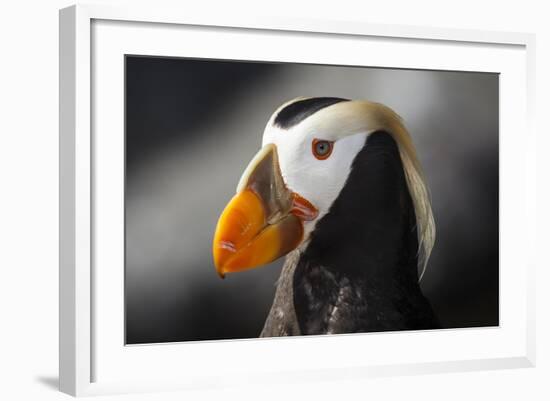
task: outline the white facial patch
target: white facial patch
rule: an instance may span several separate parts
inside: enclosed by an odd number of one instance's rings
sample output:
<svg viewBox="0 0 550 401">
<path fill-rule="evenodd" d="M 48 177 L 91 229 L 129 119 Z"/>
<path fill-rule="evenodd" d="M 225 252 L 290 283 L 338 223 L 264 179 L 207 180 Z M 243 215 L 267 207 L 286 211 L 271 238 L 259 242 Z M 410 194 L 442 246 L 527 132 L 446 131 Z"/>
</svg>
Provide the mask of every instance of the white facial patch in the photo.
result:
<svg viewBox="0 0 550 401">
<path fill-rule="evenodd" d="M 288 188 L 309 201 L 319 210 L 318 218 L 304 223 L 304 239 L 307 240 L 315 225 L 329 210 L 343 188 L 349 175 L 353 161 L 365 144 L 367 136 L 365 132 L 342 137 L 334 134 L 309 131 L 309 127 L 298 125 L 286 130 L 275 127 L 269 124 L 264 133 L 262 146 L 272 143 L 276 145 L 282 177 Z M 312 143 L 314 139 L 334 141 L 332 152 L 327 159 L 320 160 L 315 157 L 312 151 Z"/>
</svg>

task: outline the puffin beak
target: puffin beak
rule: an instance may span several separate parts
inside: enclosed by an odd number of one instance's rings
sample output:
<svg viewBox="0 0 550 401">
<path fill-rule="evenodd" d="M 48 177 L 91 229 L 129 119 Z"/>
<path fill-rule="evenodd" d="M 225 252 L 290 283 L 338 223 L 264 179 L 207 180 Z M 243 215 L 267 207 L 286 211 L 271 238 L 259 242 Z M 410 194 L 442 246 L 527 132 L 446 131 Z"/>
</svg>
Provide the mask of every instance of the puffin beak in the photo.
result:
<svg viewBox="0 0 550 401">
<path fill-rule="evenodd" d="M 318 211 L 310 202 L 287 188 L 281 175 L 276 146 L 271 143 L 262 148 L 250 163 L 240 180 L 236 194 L 224 209 L 218 221 L 213 242 L 213 257 L 217 273 L 223 278 L 226 273 L 242 271 L 267 264 L 290 252 L 301 243 L 303 236 L 303 222 L 317 218 Z"/>
</svg>

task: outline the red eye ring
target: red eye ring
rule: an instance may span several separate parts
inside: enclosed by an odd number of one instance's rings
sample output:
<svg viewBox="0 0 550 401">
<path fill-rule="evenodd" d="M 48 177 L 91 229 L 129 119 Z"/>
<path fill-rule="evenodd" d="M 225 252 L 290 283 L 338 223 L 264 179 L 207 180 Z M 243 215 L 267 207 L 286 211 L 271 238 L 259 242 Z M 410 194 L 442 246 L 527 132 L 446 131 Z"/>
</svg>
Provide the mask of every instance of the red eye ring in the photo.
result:
<svg viewBox="0 0 550 401">
<path fill-rule="evenodd" d="M 314 139 L 312 142 L 312 152 L 315 157 L 319 160 L 324 160 L 328 158 L 331 154 L 333 149 L 334 142 L 333 141 Z"/>
</svg>

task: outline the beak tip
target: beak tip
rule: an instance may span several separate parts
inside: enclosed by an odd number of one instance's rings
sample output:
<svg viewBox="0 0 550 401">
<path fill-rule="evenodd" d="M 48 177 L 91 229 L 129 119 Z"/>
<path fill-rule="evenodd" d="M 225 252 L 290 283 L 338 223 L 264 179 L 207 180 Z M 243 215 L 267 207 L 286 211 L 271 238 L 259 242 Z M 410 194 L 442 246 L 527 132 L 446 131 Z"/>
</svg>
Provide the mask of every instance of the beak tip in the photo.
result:
<svg viewBox="0 0 550 401">
<path fill-rule="evenodd" d="M 222 245 L 214 245 L 214 250 L 213 261 L 215 269 L 217 273 L 220 278 L 224 279 L 227 269 L 226 270 L 228 259 L 233 255 L 227 253 L 227 248 Z"/>
<path fill-rule="evenodd" d="M 225 279 L 225 274 L 222 270 L 216 269 L 218 275 L 221 279 Z"/>
</svg>

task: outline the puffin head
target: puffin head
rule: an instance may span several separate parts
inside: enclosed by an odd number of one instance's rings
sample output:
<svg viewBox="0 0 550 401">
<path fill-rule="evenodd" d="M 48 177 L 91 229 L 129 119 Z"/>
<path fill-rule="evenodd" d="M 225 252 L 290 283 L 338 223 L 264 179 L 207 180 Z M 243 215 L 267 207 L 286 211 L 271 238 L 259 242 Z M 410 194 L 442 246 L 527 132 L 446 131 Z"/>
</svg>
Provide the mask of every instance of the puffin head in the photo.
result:
<svg viewBox="0 0 550 401">
<path fill-rule="evenodd" d="M 369 146 L 367 139 L 374 132 L 383 131 L 392 136 L 398 148 L 408 188 L 414 207 L 419 247 L 419 263 L 423 272 L 434 242 L 435 228 L 427 189 L 411 138 L 398 115 L 389 108 L 379 103 L 330 97 L 296 98 L 280 106 L 273 114 L 265 127 L 261 148 L 248 165 L 241 177 L 234 197 L 230 200 L 218 220 L 213 242 L 213 254 L 216 270 L 222 278 L 228 273 L 242 271 L 270 263 L 296 249 L 301 250 L 305 249 L 317 225 L 330 210 L 346 184 L 355 159 L 365 146 Z"/>
</svg>

